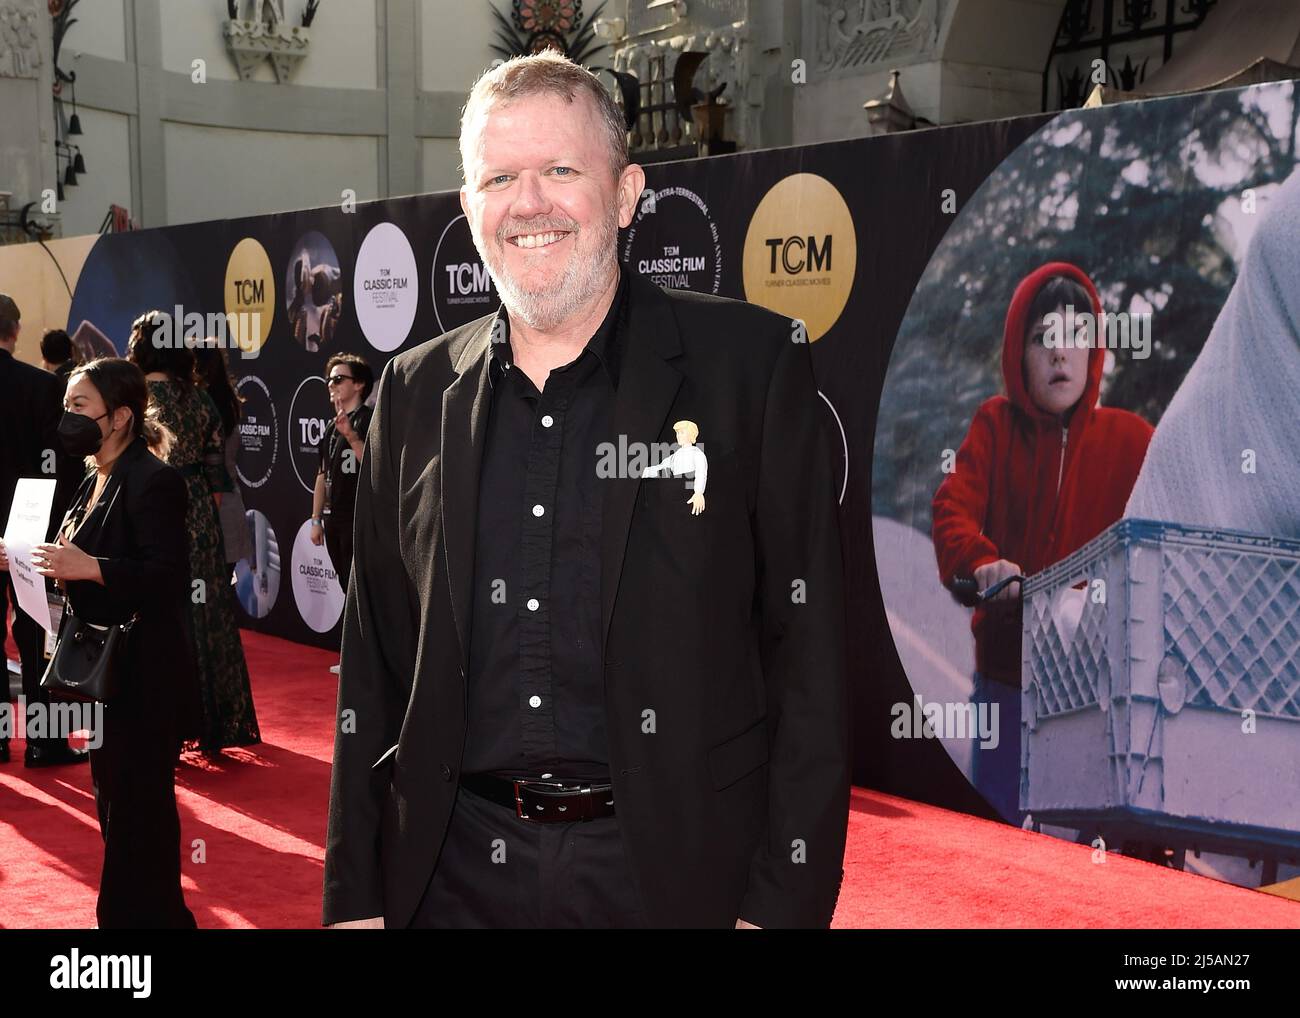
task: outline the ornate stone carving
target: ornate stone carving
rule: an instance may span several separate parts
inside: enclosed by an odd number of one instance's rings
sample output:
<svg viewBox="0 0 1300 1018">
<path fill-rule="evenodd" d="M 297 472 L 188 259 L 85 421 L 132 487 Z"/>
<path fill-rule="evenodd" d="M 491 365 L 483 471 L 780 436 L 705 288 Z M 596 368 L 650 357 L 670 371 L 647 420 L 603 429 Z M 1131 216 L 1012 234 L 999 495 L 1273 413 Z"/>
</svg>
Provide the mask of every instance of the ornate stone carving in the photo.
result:
<svg viewBox="0 0 1300 1018">
<path fill-rule="evenodd" d="M 943 12 L 941 0 L 818 0 L 813 15 L 816 68 L 823 72 L 863 67 L 906 58 L 922 59 L 934 53 Z"/>
<path fill-rule="evenodd" d="M 672 29 L 689 31 L 707 27 L 719 27 L 743 20 L 748 16 L 748 0 L 662 0 L 629 0 L 627 8 L 627 32 L 632 37 Z"/>
<path fill-rule="evenodd" d="M 25 78 L 38 78 L 42 60 L 39 43 L 38 12 L 33 6 L 17 3 L 0 4 L 0 77 Z"/>
<path fill-rule="evenodd" d="M 241 80 L 249 80 L 264 60 L 270 59 L 278 82 L 284 83 L 290 80 L 299 63 L 307 54 L 310 42 L 310 29 L 304 25 L 290 27 L 285 18 L 283 0 L 232 0 L 229 5 L 232 12 L 246 14 L 241 18 L 233 17 L 222 25 L 228 51 L 234 60 Z"/>
</svg>

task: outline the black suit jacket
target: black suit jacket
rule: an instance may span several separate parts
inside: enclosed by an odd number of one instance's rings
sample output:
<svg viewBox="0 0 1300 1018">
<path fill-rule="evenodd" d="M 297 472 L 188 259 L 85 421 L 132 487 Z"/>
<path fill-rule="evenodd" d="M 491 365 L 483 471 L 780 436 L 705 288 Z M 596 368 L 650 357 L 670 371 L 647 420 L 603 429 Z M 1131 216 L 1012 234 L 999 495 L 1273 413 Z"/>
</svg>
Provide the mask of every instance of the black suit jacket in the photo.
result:
<svg viewBox="0 0 1300 1018">
<path fill-rule="evenodd" d="M 53 478 L 56 482 L 47 539 L 53 536 L 85 471 L 83 462 L 65 453 L 57 433 L 67 380 L 19 360 L 6 350 L 0 349 L 0 523 L 0 533 L 7 523 L 17 482 L 22 477 Z"/>
<path fill-rule="evenodd" d="M 122 697 L 109 708 L 133 724 L 162 727 L 179 737 L 195 734 L 199 709 L 197 676 L 189 627 L 191 584 L 186 516 L 188 496 L 185 481 L 179 472 L 154 456 L 140 437 L 122 451 L 96 504 L 71 540 L 99 562 L 104 585 L 89 581 L 70 581 L 66 585 L 72 612 L 97 625 L 119 624 L 139 613 L 126 648 Z M 87 504 L 97 477 L 91 472 L 76 493 L 69 511 L 75 514 Z"/>
<path fill-rule="evenodd" d="M 608 479 L 603 500 L 601 589 L 609 760 L 619 823 L 634 877 L 651 925 L 732 927 L 738 917 L 761 926 L 827 926 L 838 895 L 847 822 L 849 777 L 841 555 L 830 442 L 805 344 L 794 343 L 792 321 L 752 304 L 684 291 L 666 291 L 632 273 L 629 329 L 614 411 L 614 431 L 632 443 L 672 443 L 675 420 L 694 420 L 708 463 L 705 512 L 691 516 L 682 479 Z M 382 374 L 356 500 L 354 572 L 346 603 L 324 887 L 324 923 L 384 915 L 388 927 L 408 924 L 432 872 L 453 808 L 465 735 L 467 658 L 479 468 L 487 418 L 491 315 L 395 357 Z"/>
</svg>

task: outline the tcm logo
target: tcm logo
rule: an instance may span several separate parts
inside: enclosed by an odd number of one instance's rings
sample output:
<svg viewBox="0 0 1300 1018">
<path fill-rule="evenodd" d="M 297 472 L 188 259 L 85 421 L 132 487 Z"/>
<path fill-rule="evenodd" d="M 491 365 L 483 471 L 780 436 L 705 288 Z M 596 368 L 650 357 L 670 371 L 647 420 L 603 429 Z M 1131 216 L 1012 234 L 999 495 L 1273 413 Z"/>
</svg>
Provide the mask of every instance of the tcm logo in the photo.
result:
<svg viewBox="0 0 1300 1018">
<path fill-rule="evenodd" d="M 256 305 L 261 305 L 266 302 L 265 293 L 265 279 L 242 279 L 231 280 L 230 285 L 234 289 L 238 303 L 243 306 Z"/>
<path fill-rule="evenodd" d="M 768 190 L 755 209 L 746 232 L 742 258 L 744 298 L 803 324 L 799 341 L 815 342 L 835 326 L 853 289 L 857 265 L 857 235 L 852 214 L 838 189 L 828 179 L 812 173 L 795 173 L 780 180 Z"/>
<path fill-rule="evenodd" d="M 457 295 L 469 295 L 489 292 L 492 284 L 488 270 L 482 262 L 466 262 L 444 266 L 447 276 L 448 292 Z"/>
<path fill-rule="evenodd" d="M 793 236 L 786 238 L 767 238 L 764 242 L 768 249 L 770 259 L 769 272 L 776 274 L 778 263 L 787 275 L 796 275 L 806 272 L 830 272 L 832 268 L 832 234 L 825 234 L 819 243 L 815 236 Z"/>
<path fill-rule="evenodd" d="M 303 445 L 313 447 L 318 446 L 324 434 L 328 422 L 323 419 L 311 417 L 298 419 Z"/>
<path fill-rule="evenodd" d="M 274 276 L 268 256 L 263 246 L 255 238 L 245 237 L 236 244 L 227 263 L 224 284 L 224 305 L 227 316 L 233 326 L 232 334 L 234 343 L 247 356 L 255 356 L 266 341 L 275 313 L 276 298 Z"/>
</svg>

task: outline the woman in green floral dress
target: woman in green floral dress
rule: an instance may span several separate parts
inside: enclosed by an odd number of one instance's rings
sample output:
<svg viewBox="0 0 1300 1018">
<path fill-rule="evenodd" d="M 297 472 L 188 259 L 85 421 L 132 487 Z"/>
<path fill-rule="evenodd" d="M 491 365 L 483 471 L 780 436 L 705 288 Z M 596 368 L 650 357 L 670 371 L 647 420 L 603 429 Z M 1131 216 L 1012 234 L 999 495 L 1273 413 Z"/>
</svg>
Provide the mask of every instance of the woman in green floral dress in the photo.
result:
<svg viewBox="0 0 1300 1018">
<path fill-rule="evenodd" d="M 160 331 L 164 321 L 158 311 L 142 314 L 133 324 L 127 355 L 147 376 L 151 404 L 157 407 L 159 421 L 173 433 L 172 445 L 163 458 L 185 477 L 189 498 L 186 521 L 193 583 L 191 601 L 192 633 L 202 696 L 202 727 L 197 739 L 197 747 L 210 755 L 224 748 L 261 742 L 243 649 L 236 623 L 234 598 L 222 542 L 216 494 L 233 488 L 221 456 L 220 414 L 209 396 L 196 382 L 193 350 L 171 341 L 174 336 Z"/>
</svg>

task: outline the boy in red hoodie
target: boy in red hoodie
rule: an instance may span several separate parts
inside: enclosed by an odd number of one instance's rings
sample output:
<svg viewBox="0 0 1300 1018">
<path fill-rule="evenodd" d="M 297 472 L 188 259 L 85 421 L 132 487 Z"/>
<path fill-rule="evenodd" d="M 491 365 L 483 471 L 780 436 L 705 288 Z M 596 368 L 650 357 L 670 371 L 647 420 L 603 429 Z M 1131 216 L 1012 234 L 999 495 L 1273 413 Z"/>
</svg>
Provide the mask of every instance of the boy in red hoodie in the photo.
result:
<svg viewBox="0 0 1300 1018">
<path fill-rule="evenodd" d="M 1046 318 L 1053 313 L 1068 321 L 1066 308 L 1101 316 L 1100 300 L 1089 276 L 1071 263 L 1055 262 L 1041 266 L 1018 284 L 1009 306 L 1004 331 L 1002 370 L 1007 395 L 991 397 L 979 407 L 958 452 L 954 471 L 946 476 L 932 500 L 933 538 L 942 583 L 972 575 L 982 590 L 1015 573 L 1032 574 L 1065 557 L 1120 519 L 1144 458 L 1153 428 L 1133 412 L 1097 406 L 1105 355 L 1105 329 L 1094 329 L 1091 348 L 1082 339 L 1074 347 L 1054 341 Z M 1003 817 L 1018 823 L 1024 818 L 1019 810 L 1021 647 L 1020 585 L 1012 582 L 988 604 L 976 608 L 971 624 L 977 651 L 972 702 L 996 710 L 999 738 L 996 747 L 973 751 L 972 783 Z"/>
</svg>

